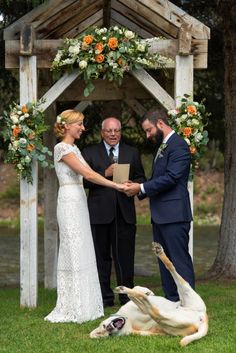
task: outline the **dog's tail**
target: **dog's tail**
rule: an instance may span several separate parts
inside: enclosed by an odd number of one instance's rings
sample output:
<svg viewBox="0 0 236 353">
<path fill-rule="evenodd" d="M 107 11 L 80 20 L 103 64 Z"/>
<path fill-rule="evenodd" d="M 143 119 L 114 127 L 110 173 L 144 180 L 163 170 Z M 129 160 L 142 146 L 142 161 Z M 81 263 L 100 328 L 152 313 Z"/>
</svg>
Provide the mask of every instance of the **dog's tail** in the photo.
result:
<svg viewBox="0 0 236 353">
<path fill-rule="evenodd" d="M 185 346 L 194 341 L 198 340 L 206 335 L 208 331 L 208 318 L 206 314 L 202 320 L 197 332 L 191 335 L 186 336 L 180 341 L 180 345 L 183 346 Z"/>
</svg>

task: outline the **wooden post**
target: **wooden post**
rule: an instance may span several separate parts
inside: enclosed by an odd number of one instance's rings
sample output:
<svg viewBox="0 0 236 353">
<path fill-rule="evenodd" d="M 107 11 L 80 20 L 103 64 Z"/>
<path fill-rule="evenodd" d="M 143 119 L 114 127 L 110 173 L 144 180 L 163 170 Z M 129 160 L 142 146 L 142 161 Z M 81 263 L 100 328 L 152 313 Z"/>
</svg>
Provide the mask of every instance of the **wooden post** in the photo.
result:
<svg viewBox="0 0 236 353">
<path fill-rule="evenodd" d="M 32 172 L 33 180 L 33 184 L 27 183 L 23 178 L 20 182 L 20 288 L 20 305 L 23 307 L 37 307 L 38 275 L 38 245 L 37 222 L 37 205 L 38 171 L 38 167 L 37 162 L 33 162 Z M 36 56 L 27 57 L 20 56 L 20 104 L 22 105 L 28 102 L 32 101 L 36 102 L 37 96 L 37 67 Z"/>
<path fill-rule="evenodd" d="M 180 102 L 181 97 L 185 94 L 193 95 L 193 57 L 192 55 L 184 56 L 177 55 L 176 57 L 175 80 L 175 96 L 176 106 L 178 106 Z M 193 221 L 191 225 L 189 244 L 189 251 L 192 257 L 193 257 Z M 188 185 L 190 197 L 192 211 L 193 213 L 193 182 L 189 182 Z"/>
</svg>

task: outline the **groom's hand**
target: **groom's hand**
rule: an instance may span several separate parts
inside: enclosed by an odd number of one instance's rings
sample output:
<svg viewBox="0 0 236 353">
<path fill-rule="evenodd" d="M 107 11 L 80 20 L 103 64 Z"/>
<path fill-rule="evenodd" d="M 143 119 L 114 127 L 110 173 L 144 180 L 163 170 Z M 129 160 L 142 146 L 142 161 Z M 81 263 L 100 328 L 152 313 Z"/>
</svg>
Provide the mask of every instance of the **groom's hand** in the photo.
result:
<svg viewBox="0 0 236 353">
<path fill-rule="evenodd" d="M 125 192 L 127 196 L 133 196 L 137 194 L 141 191 L 140 185 L 139 183 L 135 183 L 127 182 L 129 183 L 125 183 L 125 185 L 124 192 Z"/>
</svg>

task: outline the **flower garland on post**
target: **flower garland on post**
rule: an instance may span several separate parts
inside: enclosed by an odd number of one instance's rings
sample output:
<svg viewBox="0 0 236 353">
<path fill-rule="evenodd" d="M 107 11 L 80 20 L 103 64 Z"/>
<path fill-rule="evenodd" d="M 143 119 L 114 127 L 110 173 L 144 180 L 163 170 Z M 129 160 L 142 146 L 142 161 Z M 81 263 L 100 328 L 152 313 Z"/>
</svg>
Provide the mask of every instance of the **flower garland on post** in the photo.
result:
<svg viewBox="0 0 236 353">
<path fill-rule="evenodd" d="M 53 164 L 47 160 L 47 156 L 52 156 L 51 150 L 50 152 L 47 147 L 43 146 L 42 141 L 42 134 L 49 128 L 44 122 L 44 115 L 40 107 L 40 102 L 35 103 L 28 103 L 22 106 L 14 103 L 9 107 L 9 112 L 5 110 L 0 118 L 2 127 L 0 134 L 2 136 L 8 147 L 4 161 L 6 163 L 12 163 L 19 177 L 26 180 L 29 184 L 33 182 L 32 173 L 32 166 L 33 160 L 37 160 L 40 163 L 41 167 L 53 167 Z"/>
<path fill-rule="evenodd" d="M 206 112 L 205 107 L 203 103 L 199 103 L 192 100 L 191 96 L 185 94 L 181 100 L 181 103 L 176 109 L 168 111 L 170 125 L 179 135 L 183 137 L 189 146 L 192 158 L 191 166 L 191 170 L 189 179 L 192 180 L 196 169 L 198 166 L 198 162 L 209 140 L 207 130 L 204 129 L 207 124 L 206 119 L 210 114 Z"/>
<path fill-rule="evenodd" d="M 73 39 L 65 39 L 63 48 L 59 49 L 52 63 L 52 70 L 60 71 L 78 68 L 86 84 L 84 91 L 84 96 L 88 96 L 95 88 L 91 80 L 101 78 L 111 81 L 116 81 L 120 86 L 123 79 L 124 73 L 132 70 L 141 68 L 152 69 L 160 68 L 164 67 L 167 62 L 173 61 L 157 53 L 152 54 L 148 52 L 152 39 L 140 39 L 134 32 L 122 27 L 114 26 L 109 28 L 91 28 L 77 38 Z"/>
</svg>

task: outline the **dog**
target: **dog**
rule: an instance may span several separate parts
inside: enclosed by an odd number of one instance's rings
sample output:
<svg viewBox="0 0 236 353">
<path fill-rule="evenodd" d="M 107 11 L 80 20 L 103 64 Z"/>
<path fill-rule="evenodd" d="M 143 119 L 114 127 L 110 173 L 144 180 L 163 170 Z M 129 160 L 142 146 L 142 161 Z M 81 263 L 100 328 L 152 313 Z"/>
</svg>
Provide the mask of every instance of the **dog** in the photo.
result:
<svg viewBox="0 0 236 353">
<path fill-rule="evenodd" d="M 147 288 L 137 286 L 132 289 L 122 286 L 116 287 L 114 291 L 116 293 L 129 295 L 130 301 L 121 307 L 117 312 L 106 319 L 95 329 L 90 334 L 90 338 L 98 338 L 118 335 L 117 336 L 133 334 L 144 335 L 163 335 L 182 336 L 180 343 L 181 346 L 185 346 L 194 341 L 198 340 L 206 335 L 208 331 L 208 318 L 204 301 L 177 272 L 174 266 L 165 253 L 161 245 L 157 243 L 152 243 L 152 247 L 155 254 L 164 264 L 171 274 L 177 286 L 180 301 L 173 302 L 163 297 L 154 295 L 154 293 Z"/>
</svg>

